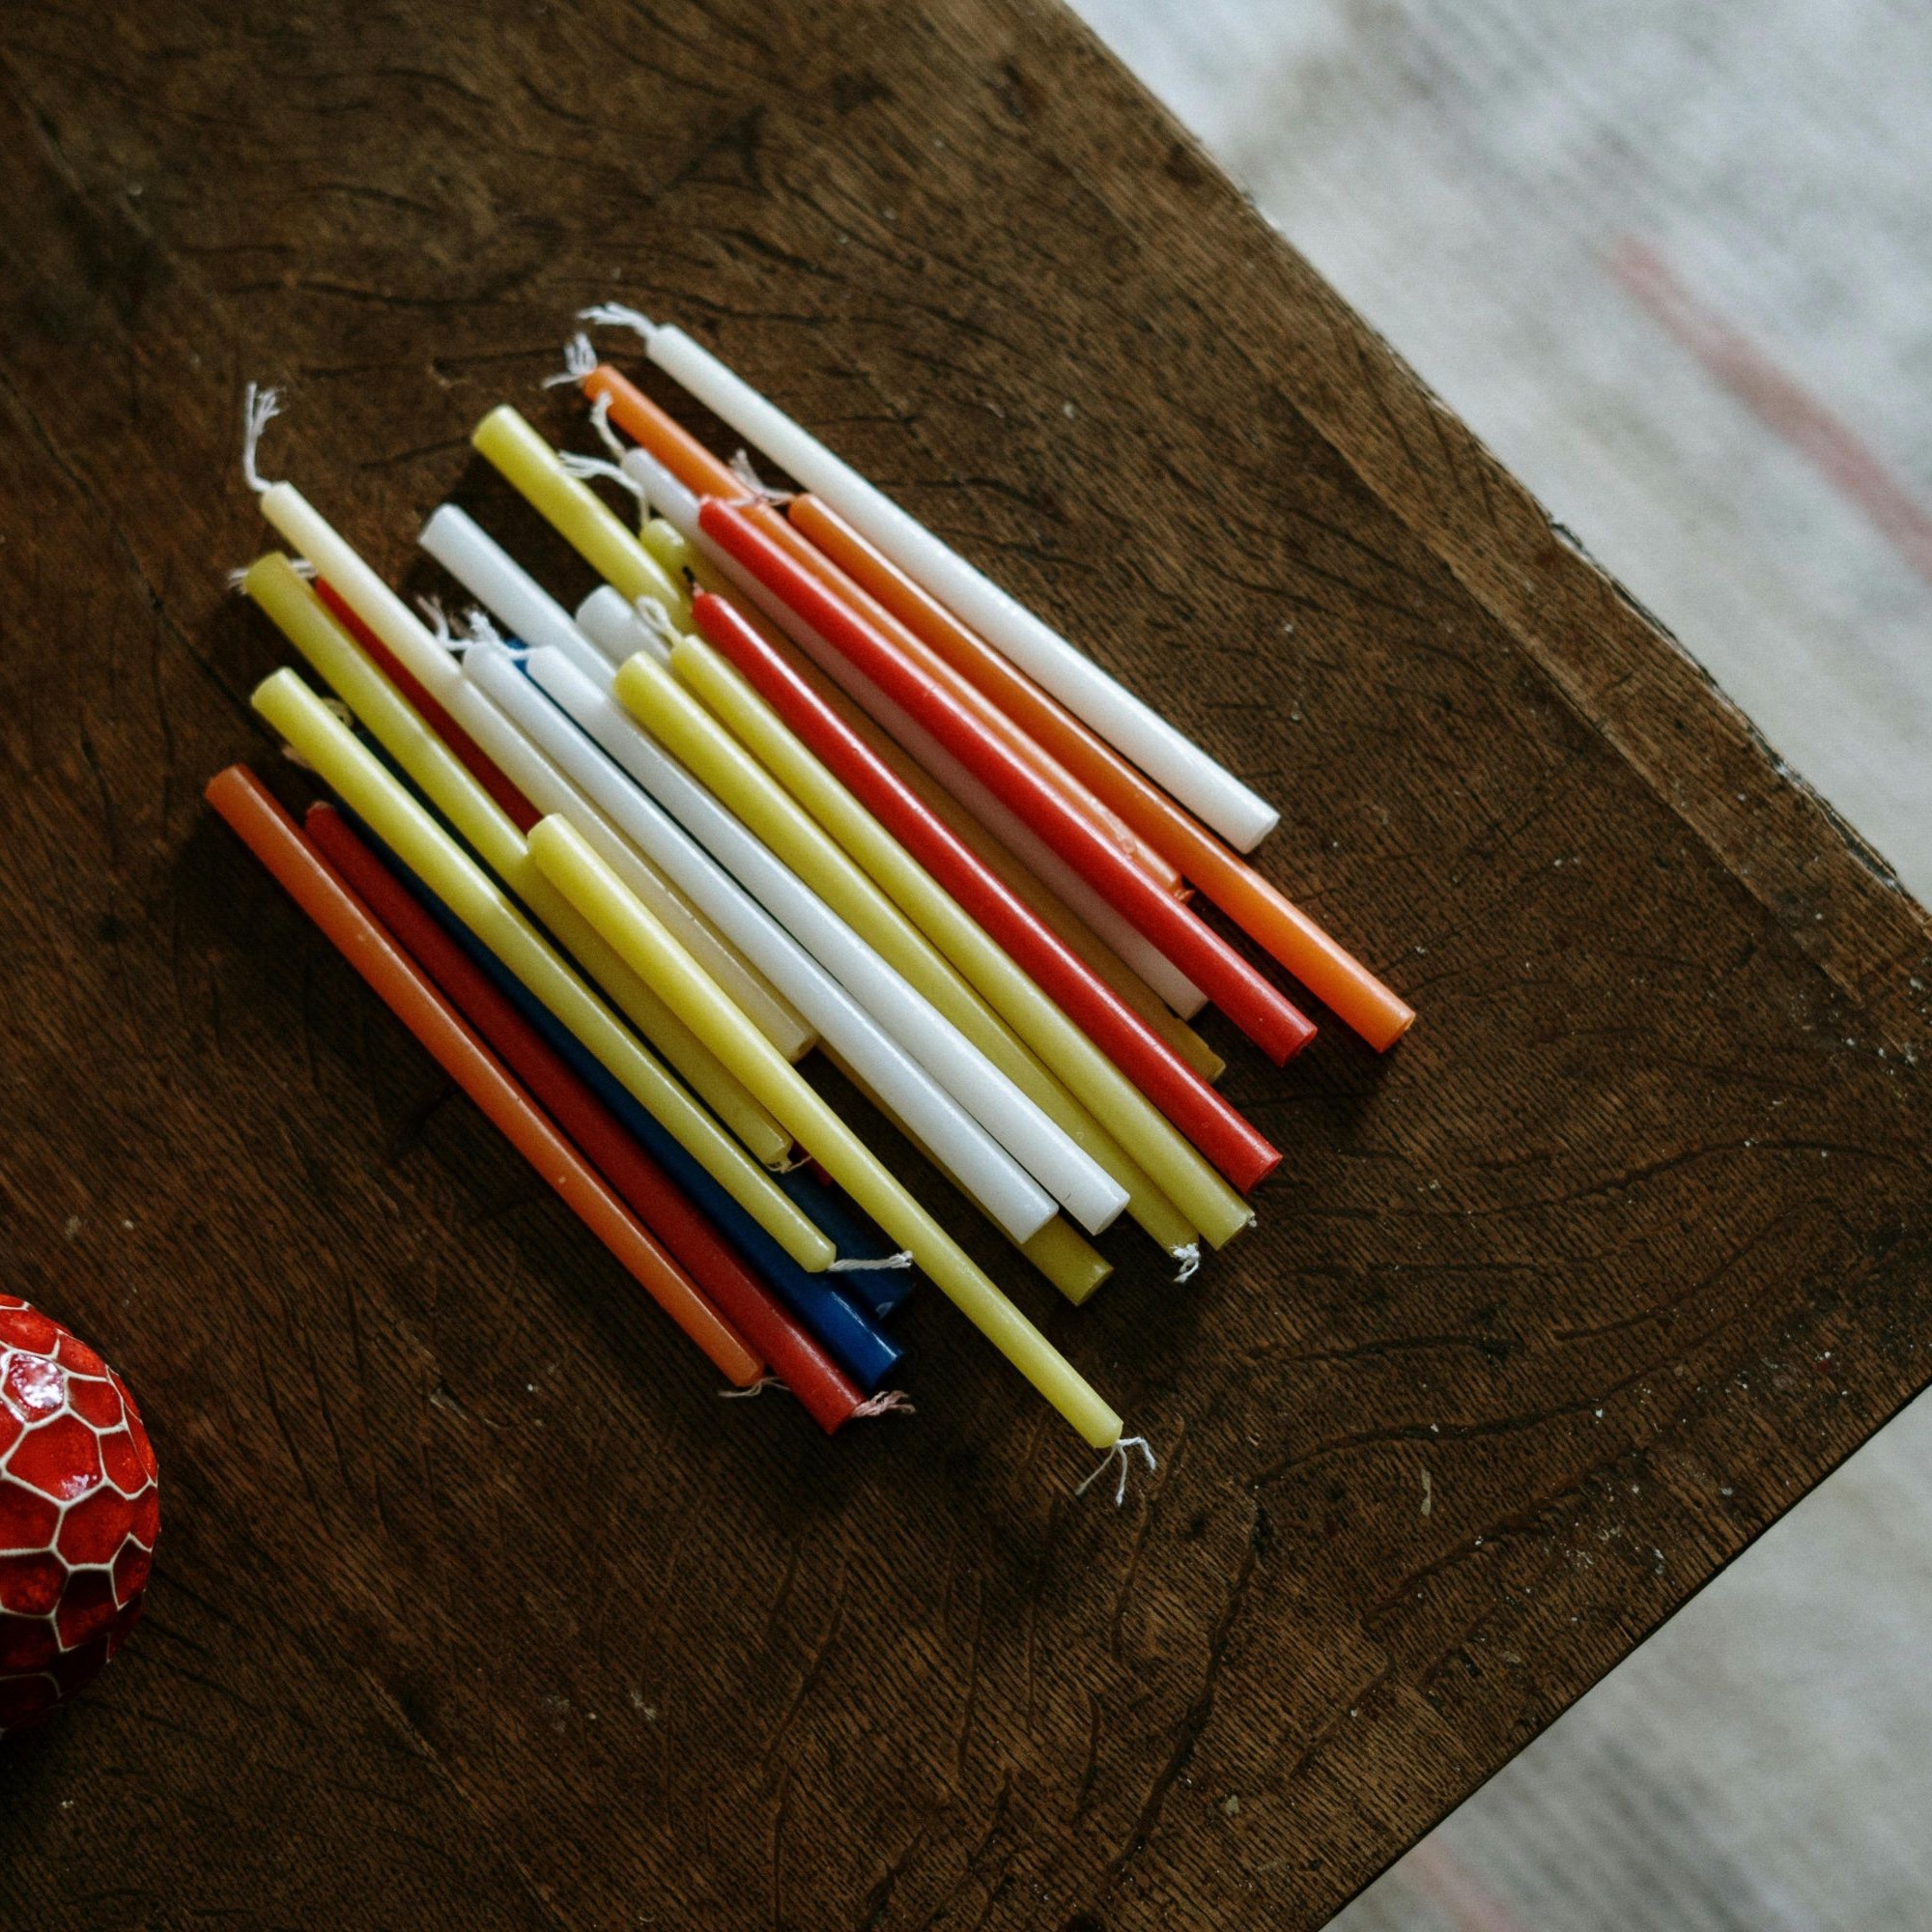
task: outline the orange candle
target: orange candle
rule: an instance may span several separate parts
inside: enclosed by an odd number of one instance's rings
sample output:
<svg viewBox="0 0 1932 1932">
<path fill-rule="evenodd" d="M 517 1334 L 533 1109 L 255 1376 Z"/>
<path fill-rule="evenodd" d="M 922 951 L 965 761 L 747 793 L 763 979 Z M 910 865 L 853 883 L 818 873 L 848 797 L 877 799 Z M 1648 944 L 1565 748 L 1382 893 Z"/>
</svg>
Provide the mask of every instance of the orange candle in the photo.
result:
<svg viewBox="0 0 1932 1932">
<path fill-rule="evenodd" d="M 747 1388 L 758 1380 L 765 1365 L 530 1098 L 320 854 L 295 822 L 246 767 L 231 765 L 205 787 L 208 799 L 314 923 L 522 1154 L 734 1385 Z"/>
<path fill-rule="evenodd" d="M 863 610 L 867 618 L 928 677 L 940 683 L 995 737 L 1034 770 L 1047 786 L 1168 893 L 1184 897 L 1188 889 L 1179 869 L 1018 724 L 878 601 L 786 524 L 768 503 L 747 503 L 745 483 L 630 382 L 607 365 L 600 365 L 584 382 L 584 392 L 595 400 L 609 399 L 611 418 L 697 496 L 721 496 L 741 504 L 763 531 L 797 562 Z"/>
<path fill-rule="evenodd" d="M 804 495 L 790 503 L 790 519 L 810 542 L 960 675 L 1012 719 L 1171 862 L 1236 924 L 1375 1047 L 1386 1051 L 1416 1017 L 1412 1009 L 1275 888 L 1094 732 L 919 585 L 821 499 Z"/>
</svg>

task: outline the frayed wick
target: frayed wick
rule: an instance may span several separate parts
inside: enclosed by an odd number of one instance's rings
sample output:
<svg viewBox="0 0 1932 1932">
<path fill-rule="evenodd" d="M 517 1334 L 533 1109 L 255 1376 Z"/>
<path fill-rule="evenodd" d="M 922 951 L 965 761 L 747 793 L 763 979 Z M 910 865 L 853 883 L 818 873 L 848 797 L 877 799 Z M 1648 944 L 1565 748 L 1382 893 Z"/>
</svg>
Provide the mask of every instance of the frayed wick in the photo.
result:
<svg viewBox="0 0 1932 1932">
<path fill-rule="evenodd" d="M 739 1400 L 754 1398 L 761 1395 L 768 1389 L 781 1393 L 789 1393 L 787 1384 L 780 1378 L 767 1374 L 749 1386 L 740 1388 L 727 1388 L 717 1391 L 721 1400 Z"/>
<path fill-rule="evenodd" d="M 913 1266 L 914 1258 L 910 1251 L 902 1250 L 890 1256 L 876 1259 L 838 1259 L 829 1264 L 827 1271 L 845 1272 L 904 1269 Z"/>
<path fill-rule="evenodd" d="M 1099 1464 L 1076 1488 L 1075 1496 L 1083 1495 L 1111 1469 L 1118 1469 L 1116 1507 L 1123 1507 L 1131 1461 L 1129 1451 L 1138 1448 L 1145 1459 L 1150 1473 L 1158 1467 L 1156 1459 L 1146 1437 L 1128 1436 L 1120 1439 L 1107 1451 Z"/>
<path fill-rule="evenodd" d="M 590 376 L 598 365 L 598 358 L 587 335 L 579 331 L 564 345 L 565 366 L 562 372 L 544 377 L 542 384 L 545 388 L 580 384 Z"/>
<path fill-rule="evenodd" d="M 734 452 L 728 466 L 733 475 L 746 490 L 751 500 L 781 507 L 793 499 L 797 493 L 781 489 L 766 483 L 756 469 L 749 451 L 741 447 Z"/>
<path fill-rule="evenodd" d="M 243 434 L 242 449 L 242 470 L 248 487 L 257 495 L 265 494 L 272 486 L 258 473 L 257 457 L 261 438 L 269 422 L 282 412 L 281 391 L 273 387 L 263 387 L 250 381 L 244 388 Z"/>
<path fill-rule="evenodd" d="M 621 462 L 627 451 L 627 446 L 611 426 L 611 398 L 608 392 L 598 396 L 593 403 L 589 418 L 594 432 L 613 459 Z"/>
<path fill-rule="evenodd" d="M 571 451 L 561 451 L 558 456 L 559 466 L 566 474 L 577 480 L 585 481 L 595 478 L 608 481 L 622 489 L 642 504 L 646 498 L 643 486 L 616 463 L 601 457 Z"/>
<path fill-rule="evenodd" d="M 457 647 L 447 613 L 440 598 L 420 593 L 415 600 L 418 609 L 429 626 L 434 640 L 444 649 L 454 651 Z"/>
<path fill-rule="evenodd" d="M 608 302 L 590 306 L 579 311 L 577 319 L 596 327 L 612 327 L 632 330 L 647 347 L 659 327 L 639 310 L 621 303 Z"/>
<path fill-rule="evenodd" d="M 1169 1251 L 1179 1266 L 1174 1280 L 1177 1285 L 1186 1283 L 1198 1272 L 1202 1264 L 1201 1247 L 1198 1241 Z"/>
<path fill-rule="evenodd" d="M 633 610 L 667 658 L 685 640 L 661 600 L 646 594 L 641 594 L 633 600 Z M 809 1161 L 811 1156 L 806 1155 L 803 1160 Z"/>
<path fill-rule="evenodd" d="M 859 1404 L 851 1413 L 851 1419 L 872 1419 L 890 1414 L 913 1414 L 917 1412 L 915 1404 L 903 1391 L 889 1390 L 878 1393 Z"/>
</svg>

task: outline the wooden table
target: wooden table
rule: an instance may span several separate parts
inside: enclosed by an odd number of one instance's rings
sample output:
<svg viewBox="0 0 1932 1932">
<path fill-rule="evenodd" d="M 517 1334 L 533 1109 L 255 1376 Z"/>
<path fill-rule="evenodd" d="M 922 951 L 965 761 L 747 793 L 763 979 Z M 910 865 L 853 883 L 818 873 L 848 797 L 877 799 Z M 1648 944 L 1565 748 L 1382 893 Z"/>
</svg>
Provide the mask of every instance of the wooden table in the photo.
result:
<svg viewBox="0 0 1932 1932">
<path fill-rule="evenodd" d="M 1037 4 L 515 8 L 199 5 L 14 12 L 5 29 L 1 448 L 5 1281 L 94 1337 L 145 1394 L 164 1464 L 163 1556 L 142 1636 L 80 1709 L 0 1762 L 0 1854 L 11 1925 L 60 1926 L 1168 1928 L 1313 1926 L 1609 1667 L 1927 1379 L 1925 916 L 1640 611 L 1631 607 L 1065 15 Z M 584 585 L 466 455 L 470 423 L 506 395 L 582 447 L 577 405 L 540 387 L 577 305 L 616 295 L 685 321 L 1286 807 L 1265 863 L 1422 1008 L 1414 1037 L 1383 1062 L 1332 1028 L 1285 1074 L 1219 1034 L 1233 1093 L 1290 1151 L 1254 1235 L 1178 1290 L 1131 1237 L 1098 1301 L 1071 1312 L 984 1253 L 1162 1454 L 1124 1510 L 1070 1492 L 1091 1459 L 931 1294 L 905 1316 L 919 1414 L 824 1442 L 781 1400 L 735 1405 L 327 951 L 199 801 L 213 769 L 249 755 L 299 796 L 244 700 L 282 653 L 221 580 L 265 541 L 235 464 L 242 380 L 288 380 L 293 408 L 264 451 L 412 588 L 414 525 L 452 487 L 573 591 Z"/>
</svg>

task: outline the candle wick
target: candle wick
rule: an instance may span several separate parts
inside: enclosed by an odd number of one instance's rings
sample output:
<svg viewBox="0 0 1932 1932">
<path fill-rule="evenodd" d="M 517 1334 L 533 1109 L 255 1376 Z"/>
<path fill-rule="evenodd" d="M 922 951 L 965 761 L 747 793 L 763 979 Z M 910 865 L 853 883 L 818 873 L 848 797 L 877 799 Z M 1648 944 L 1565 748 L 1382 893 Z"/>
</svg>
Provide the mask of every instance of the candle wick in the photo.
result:
<svg viewBox="0 0 1932 1932">
<path fill-rule="evenodd" d="M 828 1271 L 862 1271 L 902 1269 L 913 1265 L 914 1258 L 910 1251 L 902 1250 L 888 1257 L 872 1259 L 836 1259 L 828 1264 Z"/>
<path fill-rule="evenodd" d="M 645 499 L 643 486 L 617 465 L 606 459 L 571 451 L 563 451 L 558 454 L 559 465 L 566 474 L 580 481 L 597 477 L 612 482 L 641 502 Z"/>
<path fill-rule="evenodd" d="M 890 1414 L 912 1414 L 917 1412 L 913 1402 L 903 1391 L 890 1390 L 879 1392 L 857 1406 L 851 1412 L 851 1419 L 871 1419 Z"/>
<path fill-rule="evenodd" d="M 598 358 L 587 335 L 580 331 L 571 338 L 565 347 L 565 367 L 562 372 L 550 375 L 543 379 L 542 386 L 547 388 L 581 384 L 594 372 Z"/>
<path fill-rule="evenodd" d="M 243 436 L 242 454 L 242 469 L 244 479 L 251 491 L 258 495 L 266 494 L 271 485 L 259 474 L 256 461 L 260 440 L 268 422 L 281 412 L 281 392 L 275 387 L 262 387 L 250 381 L 244 390 Z"/>
<path fill-rule="evenodd" d="M 1196 1241 L 1171 1251 L 1175 1260 L 1180 1264 L 1179 1270 L 1174 1279 L 1177 1285 L 1187 1282 L 1198 1272 L 1202 1262 L 1200 1243 Z"/>
<path fill-rule="evenodd" d="M 774 505 L 781 505 L 792 500 L 796 493 L 779 489 L 766 483 L 757 472 L 749 452 L 741 447 L 733 455 L 728 466 L 733 475 L 744 485 L 753 500 Z"/>
<path fill-rule="evenodd" d="M 447 614 L 440 599 L 429 595 L 419 595 L 416 599 L 417 607 L 428 621 L 436 642 L 447 649 L 455 649 L 455 643 Z"/>
<path fill-rule="evenodd" d="M 1142 1436 L 1122 1436 L 1108 1450 L 1098 1465 L 1076 1487 L 1075 1495 L 1084 1495 L 1093 1485 L 1118 1463 L 1119 1473 L 1116 1495 L 1117 1508 L 1123 1506 L 1130 1464 L 1129 1450 L 1139 1448 L 1151 1472 L 1158 1467 L 1156 1459 L 1147 1439 Z"/>
<path fill-rule="evenodd" d="M 661 600 L 647 594 L 641 594 L 633 600 L 633 607 L 641 621 L 668 656 L 683 641 L 683 638 Z"/>
<path fill-rule="evenodd" d="M 590 419 L 593 429 L 613 458 L 621 461 L 627 452 L 626 447 L 610 425 L 611 399 L 608 391 L 595 399 L 590 413 Z M 638 485 L 638 493 L 641 497 L 642 488 Z"/>
<path fill-rule="evenodd" d="M 608 302 L 590 306 L 579 311 L 577 319 L 597 326 L 608 326 L 631 329 L 648 346 L 659 327 L 637 309 L 615 302 Z"/>
<path fill-rule="evenodd" d="M 768 1388 L 783 1393 L 789 1393 L 787 1384 L 778 1377 L 767 1374 L 751 1385 L 743 1388 L 728 1388 L 718 1391 L 720 1399 L 730 1400 L 754 1398 L 760 1395 Z"/>
</svg>

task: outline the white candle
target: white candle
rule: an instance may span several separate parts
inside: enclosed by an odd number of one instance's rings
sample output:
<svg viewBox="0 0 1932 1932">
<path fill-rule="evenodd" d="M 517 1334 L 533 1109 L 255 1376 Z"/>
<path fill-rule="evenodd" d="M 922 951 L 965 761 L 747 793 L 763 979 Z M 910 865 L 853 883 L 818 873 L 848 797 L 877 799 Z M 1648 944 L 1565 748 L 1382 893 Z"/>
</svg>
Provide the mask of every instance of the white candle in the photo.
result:
<svg viewBox="0 0 1932 1932">
<path fill-rule="evenodd" d="M 633 447 L 622 458 L 622 466 L 643 489 L 655 511 L 689 538 L 700 559 L 789 637 L 895 740 L 1076 915 L 1180 1017 L 1190 1019 L 1206 1006 L 1206 995 L 1042 839 L 842 654 L 830 647 L 810 625 L 747 573 L 697 526 L 698 499 L 646 451 Z"/>
<path fill-rule="evenodd" d="M 760 451 L 823 499 L 958 616 L 1239 850 L 1250 851 L 1275 827 L 1278 811 L 1086 655 L 982 574 L 682 330 L 668 326 L 645 325 L 646 350 L 652 360 Z"/>
<path fill-rule="evenodd" d="M 608 691 L 553 654 L 537 653 L 529 661 L 530 675 L 794 935 L 896 1041 L 1081 1225 L 1094 1234 L 1110 1225 L 1126 1204 L 1125 1190 L 839 916 L 650 737 Z"/>
<path fill-rule="evenodd" d="M 580 605 L 575 616 L 579 627 L 614 668 L 641 650 L 661 662 L 668 663 L 669 646 L 613 585 L 600 584 Z"/>
<path fill-rule="evenodd" d="M 759 901 L 758 888 L 741 867 L 742 853 L 733 856 L 729 871 L 598 747 L 553 698 L 521 672 L 500 646 L 482 645 L 468 654 L 465 669 L 599 805 L 800 1008 L 832 1048 L 849 1061 L 891 1111 L 994 1222 L 1015 1241 L 1026 1240 L 1054 1217 L 1055 1203 L 934 1078 L 892 1038 L 873 1015 Z M 553 655 L 547 663 L 559 682 L 586 706 L 604 696 L 566 661 Z"/>
</svg>

